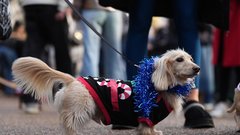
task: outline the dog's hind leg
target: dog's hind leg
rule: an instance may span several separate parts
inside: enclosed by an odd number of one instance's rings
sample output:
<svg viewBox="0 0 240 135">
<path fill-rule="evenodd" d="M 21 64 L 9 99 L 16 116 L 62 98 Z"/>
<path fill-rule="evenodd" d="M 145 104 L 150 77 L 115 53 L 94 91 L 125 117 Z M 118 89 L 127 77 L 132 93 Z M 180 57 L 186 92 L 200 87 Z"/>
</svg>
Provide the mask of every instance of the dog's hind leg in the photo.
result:
<svg viewBox="0 0 240 135">
<path fill-rule="evenodd" d="M 66 110 L 61 113 L 60 112 L 60 116 L 62 120 L 65 132 L 66 135 L 75 135 L 75 133 L 76 133 L 78 129 L 83 127 L 91 120 L 93 116 L 87 111 L 82 111 L 78 112 L 80 111 L 71 110 Z M 71 109 L 73 109 L 72 107 Z M 75 109 L 77 110 L 77 108 Z"/>
<path fill-rule="evenodd" d="M 73 135 L 76 133 L 77 129 L 82 127 L 92 119 L 96 114 L 97 107 L 92 97 L 89 93 L 87 89 L 77 82 L 70 86 L 63 92 L 65 93 L 61 95 L 60 96 L 61 92 L 56 93 L 56 101 L 59 101 L 59 99 L 62 99 L 61 104 L 58 108 L 59 109 L 60 117 L 63 123 L 64 128 L 67 135 Z"/>
<path fill-rule="evenodd" d="M 72 107 L 66 108 L 60 113 L 60 117 L 63 123 L 64 129 L 66 135 L 75 135 L 78 129 L 83 127 L 92 119 L 93 115 L 88 110 L 89 107 L 86 106 L 81 108 L 86 111 L 80 111 L 78 107 L 80 107 L 79 106 L 75 108 Z"/>
</svg>

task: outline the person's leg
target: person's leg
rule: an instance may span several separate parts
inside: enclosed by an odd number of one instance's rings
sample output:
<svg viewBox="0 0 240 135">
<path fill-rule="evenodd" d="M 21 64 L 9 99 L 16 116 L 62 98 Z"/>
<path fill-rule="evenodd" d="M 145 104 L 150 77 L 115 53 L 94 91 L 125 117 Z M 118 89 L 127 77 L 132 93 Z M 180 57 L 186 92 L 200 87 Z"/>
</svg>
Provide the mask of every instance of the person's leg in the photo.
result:
<svg viewBox="0 0 240 135">
<path fill-rule="evenodd" d="M 217 83 L 216 81 L 216 89 L 219 89 L 216 91 L 220 92 L 217 94 L 219 94 L 219 98 L 218 98 L 217 102 L 226 102 L 228 97 L 228 92 L 227 92 L 229 88 L 230 85 L 229 84 L 231 83 L 229 77 L 230 79 L 231 74 L 230 76 L 232 69 L 233 68 L 222 67 L 224 66 L 219 66 L 217 70 L 216 68 L 217 72 L 217 74 L 219 79 Z"/>
<path fill-rule="evenodd" d="M 233 75 L 232 72 L 235 71 L 235 68 L 231 67 L 224 67 L 221 65 L 216 65 L 215 70 L 215 78 L 217 78 L 215 82 L 216 90 L 215 96 L 216 94 L 216 103 L 213 110 L 210 113 L 212 117 L 216 117 L 219 118 L 223 116 L 226 112 L 227 108 L 229 107 L 228 100 L 229 96 L 231 93 L 231 88 L 235 88 L 233 87 L 238 85 L 231 81 L 236 79 L 230 79 L 228 78 L 233 78 L 232 75 Z M 230 86 L 235 85 L 232 87 Z"/>
<path fill-rule="evenodd" d="M 93 77 L 99 76 L 99 63 L 100 55 L 101 41 L 97 34 L 93 32 L 94 31 L 87 26 L 87 25 L 82 22 L 83 38 L 84 51 L 83 62 L 83 66 L 80 75 L 85 76 L 95 76 Z M 94 27 L 100 33 L 102 33 L 102 26 L 104 21 L 106 17 L 106 15 L 105 11 L 97 10 L 83 10 L 83 15 L 87 21 L 88 20 Z"/>
<path fill-rule="evenodd" d="M 134 64 L 138 64 L 147 54 L 147 46 L 149 30 L 150 29 L 153 12 L 153 10 L 154 0 L 138 0 L 131 9 L 129 15 L 129 26 L 128 33 L 126 39 L 126 53 L 127 59 L 134 63 Z M 137 68 L 132 65 L 132 63 L 127 63 L 127 78 L 128 80 L 132 80 L 137 73 Z M 112 129 L 127 129 L 132 127 L 121 126 L 117 125 L 113 125 Z"/>
<path fill-rule="evenodd" d="M 10 50 L 12 49 L 6 47 L 0 46 L 0 53 L 2 60 L 1 58 L 1 63 L 3 67 L 3 75 L 4 79 L 9 80 L 7 81 L 12 81 L 13 79 L 11 68 L 12 64 L 17 57 L 16 52 L 13 51 L 15 50 Z M 7 95 L 13 95 L 15 92 L 15 90 L 6 86 L 4 88 L 4 93 Z"/>
<path fill-rule="evenodd" d="M 211 45 L 204 45 L 206 46 L 202 46 L 201 60 L 201 72 L 199 76 L 200 80 L 199 85 L 199 89 L 204 91 L 202 91 L 204 97 L 204 101 L 206 104 L 214 102 L 213 101 L 214 83 L 214 77 L 213 64 L 211 63 L 212 57 L 212 49 Z"/>
<path fill-rule="evenodd" d="M 179 46 L 182 48 L 192 56 L 195 62 L 199 65 L 200 65 L 201 52 L 200 40 L 198 36 L 197 19 L 197 0 L 174 0 L 173 3 L 174 14 L 174 18 L 176 25 L 178 36 L 179 42 Z M 196 89 L 192 89 L 186 100 L 187 100 L 186 104 L 184 106 L 185 116 L 185 120 L 184 127 L 195 128 L 210 127 L 214 127 L 214 125 L 211 117 L 204 109 L 201 104 L 197 103 L 199 102 L 199 92 L 197 88 Z M 199 86 L 199 81 L 198 77 L 197 77 L 195 82 L 197 87 Z"/>
<path fill-rule="evenodd" d="M 182 48 L 192 56 L 196 64 L 200 65 L 201 51 L 200 40 L 198 36 L 197 19 L 197 1 L 195 0 L 183 0 L 185 1 L 179 0 L 174 0 L 174 6 L 173 4 L 174 10 L 174 18 L 178 35 L 179 45 Z M 198 90 L 194 89 L 196 90 L 192 90 L 190 96 L 189 94 L 189 99 L 199 101 L 199 99 Z M 197 88 L 199 85 L 199 80 L 197 76 L 195 83 L 196 81 L 196 83 Z"/>
<path fill-rule="evenodd" d="M 45 27 L 47 30 L 48 28 L 50 40 L 54 46 L 55 50 L 56 69 L 65 73 L 71 74 L 71 75 L 73 74 L 72 69 L 72 64 L 69 52 L 69 47 L 68 49 L 69 44 L 68 39 L 68 26 L 66 18 L 65 18 L 62 20 L 57 20 L 55 16 L 56 15 L 58 11 L 57 6 L 48 6 L 50 7 L 46 7 L 48 12 L 48 15 L 45 15 L 45 19 L 43 21 Z"/>
<path fill-rule="evenodd" d="M 127 58 L 133 62 L 135 64 L 139 64 L 139 60 L 140 62 L 147 54 L 147 46 L 149 30 L 151 25 L 151 22 L 153 14 L 154 0 L 137 0 L 139 1 L 135 3 L 134 8 L 131 8 L 129 15 L 129 27 L 126 44 L 126 48 Z M 130 80 L 134 79 L 133 78 L 137 73 L 137 68 L 132 65 L 131 63 L 127 63 L 127 78 Z"/>
<path fill-rule="evenodd" d="M 114 48 L 120 52 L 122 52 L 123 42 L 122 44 L 122 40 L 123 20 L 122 12 L 118 11 L 109 11 L 108 13 L 107 11 L 107 16 L 106 20 L 104 24 L 103 35 L 106 39 Z M 123 57 L 103 42 L 102 41 L 104 63 L 103 68 L 104 66 L 104 77 L 118 79 L 125 80 L 126 78 L 126 66 Z"/>
<path fill-rule="evenodd" d="M 9 8 L 9 0 L 0 0 L 0 40 L 4 40 L 9 38 L 11 34 L 12 30 L 10 17 Z"/>
<path fill-rule="evenodd" d="M 38 24 L 38 19 L 40 19 L 39 17 L 38 8 L 31 6 L 27 6 L 29 7 L 24 7 L 25 17 L 26 27 L 26 31 L 28 35 L 25 46 L 23 48 L 23 56 L 30 56 L 35 57 L 41 59 L 41 57 L 44 51 L 44 47 L 45 43 L 43 37 L 42 39 L 40 30 L 41 32 L 42 27 L 40 22 Z M 38 100 L 37 100 L 30 94 L 22 94 L 20 95 L 20 99 L 26 106 L 25 111 L 29 113 L 37 113 L 38 111 L 35 106 L 37 106 Z"/>
<path fill-rule="evenodd" d="M 42 36 L 41 32 L 43 28 L 41 25 L 41 22 L 39 22 L 38 8 L 37 8 L 34 6 L 26 6 L 25 8 L 24 6 L 25 17 L 26 27 L 26 31 L 28 35 L 26 40 L 26 44 L 23 48 L 23 56 L 30 56 L 35 57 L 41 59 L 41 55 L 42 56 L 44 51 L 45 41 L 43 37 Z"/>
</svg>

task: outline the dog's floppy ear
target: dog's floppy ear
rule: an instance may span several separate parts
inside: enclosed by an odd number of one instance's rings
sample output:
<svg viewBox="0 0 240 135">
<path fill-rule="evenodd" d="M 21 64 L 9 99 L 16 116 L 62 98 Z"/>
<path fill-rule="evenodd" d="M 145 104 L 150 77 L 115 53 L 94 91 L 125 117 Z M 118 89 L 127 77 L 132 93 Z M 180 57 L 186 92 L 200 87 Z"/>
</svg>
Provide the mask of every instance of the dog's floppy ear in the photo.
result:
<svg viewBox="0 0 240 135">
<path fill-rule="evenodd" d="M 175 78 L 173 74 L 171 69 L 170 68 L 171 65 L 169 59 L 168 60 L 166 56 L 165 58 L 164 56 L 158 59 L 155 59 L 155 61 L 154 66 L 155 70 L 152 75 L 152 81 L 157 91 L 158 90 L 163 91 L 168 89 L 169 85 L 171 85 L 174 81 L 173 79 Z"/>
</svg>

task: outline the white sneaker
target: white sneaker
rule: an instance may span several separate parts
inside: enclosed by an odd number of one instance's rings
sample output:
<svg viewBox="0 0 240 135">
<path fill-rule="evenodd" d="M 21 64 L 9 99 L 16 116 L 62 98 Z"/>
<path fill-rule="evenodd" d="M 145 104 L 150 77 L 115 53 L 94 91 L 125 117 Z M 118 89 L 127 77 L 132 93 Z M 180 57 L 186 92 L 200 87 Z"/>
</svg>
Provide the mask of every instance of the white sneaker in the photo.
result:
<svg viewBox="0 0 240 135">
<path fill-rule="evenodd" d="M 209 112 L 213 110 L 214 108 L 214 104 L 212 103 L 207 103 L 202 105 L 206 108 L 204 109 Z"/>
<path fill-rule="evenodd" d="M 210 115 L 213 117 L 218 118 L 222 117 L 225 113 L 226 115 L 226 112 L 228 108 L 228 107 L 227 103 L 222 102 L 218 102 L 220 103 L 217 103 L 213 111 L 210 112 Z"/>
<path fill-rule="evenodd" d="M 26 113 L 31 114 L 38 114 L 40 110 L 39 109 L 39 104 L 37 103 L 29 103 L 31 104 L 26 104 L 25 111 Z"/>
<path fill-rule="evenodd" d="M 8 38 L 9 38 L 10 35 L 12 30 L 11 25 L 10 15 L 9 10 L 9 0 L 0 0 L 0 40 L 4 40 Z"/>
</svg>

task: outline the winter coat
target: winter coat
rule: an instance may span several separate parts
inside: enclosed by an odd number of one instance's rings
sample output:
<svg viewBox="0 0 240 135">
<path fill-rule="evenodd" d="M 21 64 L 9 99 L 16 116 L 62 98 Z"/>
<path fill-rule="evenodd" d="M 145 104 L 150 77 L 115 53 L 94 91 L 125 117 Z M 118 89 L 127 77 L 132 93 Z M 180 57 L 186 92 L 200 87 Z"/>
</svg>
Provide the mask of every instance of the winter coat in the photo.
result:
<svg viewBox="0 0 240 135">
<path fill-rule="evenodd" d="M 229 1 L 231 0 L 197 0 L 199 1 L 198 6 L 198 20 L 201 22 L 212 24 L 222 29 L 228 29 L 229 7 Z M 172 0 L 156 0 L 156 3 L 154 9 L 154 16 L 159 16 L 171 18 L 173 17 L 172 8 Z M 117 9 L 127 12 L 131 11 L 130 10 L 138 0 L 99 0 L 100 5 L 105 6 L 111 6 Z"/>
<path fill-rule="evenodd" d="M 63 0 L 20 0 L 20 4 L 23 6 L 36 5 L 52 5 L 57 6 L 59 11 L 63 11 L 68 7 L 67 3 Z"/>
<path fill-rule="evenodd" d="M 219 64 L 225 67 L 233 67 L 240 66 L 240 56 L 239 58 L 240 50 L 240 1 L 238 0 L 231 0 L 230 5 L 230 18 L 229 31 L 225 32 L 222 31 L 218 29 L 215 30 L 213 45 L 213 64 Z"/>
</svg>

